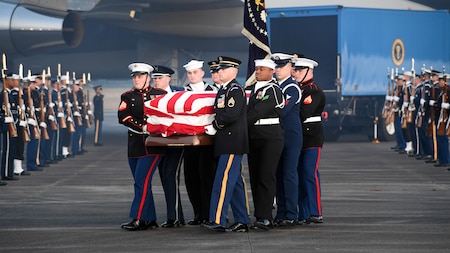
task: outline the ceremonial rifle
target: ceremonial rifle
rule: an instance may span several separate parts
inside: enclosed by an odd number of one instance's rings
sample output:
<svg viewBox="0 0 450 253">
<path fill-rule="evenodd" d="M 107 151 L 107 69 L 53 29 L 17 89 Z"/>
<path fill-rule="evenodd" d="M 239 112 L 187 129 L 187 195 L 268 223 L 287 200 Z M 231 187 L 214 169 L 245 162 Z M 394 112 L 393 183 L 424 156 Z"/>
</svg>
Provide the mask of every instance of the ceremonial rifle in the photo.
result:
<svg viewBox="0 0 450 253">
<path fill-rule="evenodd" d="M 425 113 L 425 109 L 424 104 L 423 106 L 421 102 L 419 108 L 416 118 L 416 126 L 417 128 L 421 128 L 423 123 L 423 117 Z M 421 100 L 425 100 L 425 82 L 422 82 L 423 84 L 421 88 Z M 422 72 L 423 73 L 425 69 L 425 65 L 423 65 Z"/>
<path fill-rule="evenodd" d="M 40 123 L 41 123 L 45 123 L 42 125 L 46 125 L 45 120 L 46 119 L 45 114 L 46 116 L 46 109 L 44 101 L 44 89 L 42 89 L 40 93 Z M 40 124 L 41 128 L 41 135 L 44 140 L 48 140 L 50 139 L 49 136 L 48 131 L 46 126 L 44 127 Z M 42 79 L 43 85 L 45 85 L 46 79 L 46 74 L 45 70 L 43 70 L 42 75 Z"/>
<path fill-rule="evenodd" d="M 57 116 L 59 119 L 59 124 L 60 128 L 64 129 L 67 128 L 67 123 L 65 117 L 64 110 L 62 105 L 62 101 L 60 89 L 62 88 L 58 87 L 57 94 L 57 106 L 58 112 Z M 61 66 L 62 65 L 58 64 L 58 71 L 57 82 L 60 86 L 62 81 L 61 78 Z"/>
<path fill-rule="evenodd" d="M 69 97 L 69 84 L 68 82 L 69 72 L 66 72 L 66 78 L 67 76 L 66 83 L 66 92 L 65 96 L 66 104 L 67 118 L 69 130 L 70 134 L 71 133 L 75 132 L 75 127 L 74 125 L 72 112 L 71 105 Z"/>
<path fill-rule="evenodd" d="M 83 83 L 85 84 L 86 90 L 86 96 L 83 95 L 83 109 L 85 117 L 86 123 L 86 127 L 89 129 L 94 122 L 94 121 L 92 113 L 90 106 L 90 98 L 89 94 L 90 88 L 89 86 L 90 82 L 90 73 L 88 73 L 88 80 L 89 84 L 87 83 L 86 82 L 86 76 L 84 72 L 83 74 Z"/>
<path fill-rule="evenodd" d="M 18 112 L 19 120 L 21 128 L 23 139 L 24 142 L 28 142 L 31 141 L 30 133 L 29 128 L 27 123 L 27 119 L 25 111 L 25 108 L 23 100 L 23 66 L 21 63 L 19 66 L 19 73 L 20 83 L 18 91 Z"/>
<path fill-rule="evenodd" d="M 40 132 L 38 128 L 37 122 L 38 122 L 36 118 L 34 104 L 32 98 L 32 90 L 30 85 L 28 85 L 27 100 L 28 107 L 29 111 L 28 118 L 28 122 L 30 123 L 31 127 L 31 132 L 34 139 L 40 139 Z M 30 79 L 31 75 L 31 71 L 28 72 L 28 76 Z"/>
<path fill-rule="evenodd" d="M 79 102 L 78 104 L 77 92 L 72 89 L 73 109 L 74 113 L 74 114 L 76 118 L 76 124 L 77 126 L 81 126 L 83 124 L 82 121 L 82 116 L 79 110 L 78 106 Z M 73 87 L 75 87 L 76 83 L 76 76 L 74 71 L 73 73 Z"/>
<path fill-rule="evenodd" d="M 50 89 L 50 84 L 47 91 L 48 92 L 47 97 L 47 112 L 49 120 L 50 128 L 52 130 L 56 131 L 58 128 L 54 110 L 54 104 L 52 101 L 52 93 Z M 51 75 L 50 68 L 49 66 L 47 70 L 47 75 L 49 76 L 49 80 L 51 83 Z"/>
<path fill-rule="evenodd" d="M 395 118 L 395 113 L 397 110 L 397 102 L 395 101 L 395 97 L 398 97 L 398 87 L 394 82 L 394 69 L 391 69 L 391 77 L 392 89 L 393 97 L 392 95 L 392 100 L 390 108 L 390 113 L 389 111 L 388 119 L 386 123 L 386 125 L 394 122 Z"/>
<path fill-rule="evenodd" d="M 390 111 L 390 107 L 391 103 L 390 98 L 392 98 L 392 96 L 390 93 L 390 82 L 391 84 L 390 75 L 390 69 L 388 68 L 387 76 L 388 80 L 387 91 L 386 90 L 385 104 L 383 108 L 382 114 L 382 118 L 386 120 L 388 116 Z"/>
<path fill-rule="evenodd" d="M 415 89 L 416 91 L 415 85 L 415 81 L 414 58 L 412 58 L 412 67 L 411 71 L 412 75 L 411 80 L 411 95 L 414 99 L 416 94 Z M 416 110 L 414 100 L 412 99 L 410 99 L 408 110 L 409 111 L 407 121 L 408 123 L 412 123 L 413 121 L 413 111 L 415 111 Z"/>
<path fill-rule="evenodd" d="M 2 59 L 2 72 L 3 92 L 3 109 L 5 113 L 5 117 L 13 117 L 12 114 L 9 101 L 9 94 L 7 90 L 6 83 L 6 72 L 7 68 L 6 61 L 6 56 L 7 55 L 3 54 Z M 12 137 L 17 137 L 18 135 L 15 123 L 14 124 L 14 121 L 8 123 L 8 130 L 11 138 Z"/>
</svg>

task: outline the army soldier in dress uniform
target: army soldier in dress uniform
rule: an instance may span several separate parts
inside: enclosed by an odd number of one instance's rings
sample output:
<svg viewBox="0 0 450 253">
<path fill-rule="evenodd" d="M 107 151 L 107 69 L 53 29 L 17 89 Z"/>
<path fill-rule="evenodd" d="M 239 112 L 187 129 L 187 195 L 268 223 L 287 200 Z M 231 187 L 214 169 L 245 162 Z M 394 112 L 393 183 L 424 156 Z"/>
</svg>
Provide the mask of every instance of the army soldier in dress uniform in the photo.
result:
<svg viewBox="0 0 450 253">
<path fill-rule="evenodd" d="M 282 111 L 281 118 L 281 124 L 284 130 L 284 142 L 283 151 L 278 165 L 277 174 L 277 188 L 276 195 L 277 213 L 275 219 L 275 224 L 281 226 L 292 226 L 296 224 L 298 217 L 298 173 L 297 169 L 303 141 L 302 131 L 300 117 L 300 109 L 301 91 L 299 86 L 291 76 L 293 63 L 292 62 L 294 56 L 282 53 L 274 53 L 271 57 L 277 65 L 275 73 L 285 98 L 285 105 Z"/>
<path fill-rule="evenodd" d="M 321 115 L 325 105 L 325 96 L 321 88 L 313 81 L 313 69 L 319 65 L 316 61 L 306 58 L 297 58 L 295 62 L 295 79 L 300 86 L 302 93 L 300 115 L 302 123 L 303 139 L 303 145 L 298 167 L 299 181 L 299 224 L 303 224 L 307 222 L 323 223 L 322 212 L 320 178 L 318 169 L 323 141 L 323 129 L 321 121 Z"/>
<path fill-rule="evenodd" d="M 132 63 L 128 67 L 131 72 L 134 88 L 122 94 L 118 112 L 118 118 L 119 122 L 128 128 L 128 161 L 134 180 L 134 189 L 135 195 L 131 207 L 130 216 L 133 220 L 129 222 L 122 224 L 123 229 L 132 231 L 137 230 L 144 230 L 158 227 L 152 191 L 151 183 L 153 175 L 161 159 L 165 152 L 165 147 L 154 147 L 145 145 L 145 141 L 149 134 L 147 130 L 146 118 L 144 114 L 144 102 L 151 100 L 157 95 L 165 94 L 166 91 L 155 89 L 150 86 L 150 74 L 153 70 L 153 67 L 145 63 Z"/>
<path fill-rule="evenodd" d="M 160 226 L 163 228 L 169 228 L 183 226 L 185 223 L 180 197 L 180 192 L 179 188 L 180 184 L 180 168 L 184 151 L 184 147 L 167 147 L 165 156 L 161 161 L 159 165 L 159 172 L 166 200 L 167 214 L 167 220 Z M 168 93 L 184 90 L 184 87 L 170 86 L 171 76 L 175 71 L 168 67 L 156 65 L 151 75 L 154 83 L 154 87 L 165 91 Z"/>
<path fill-rule="evenodd" d="M 194 219 L 188 221 L 188 225 L 199 225 L 203 222 L 208 220 L 212 186 L 214 178 L 216 165 L 212 148 L 208 146 L 187 146 L 184 150 L 184 170 L 186 190 L 194 211 Z M 185 69 L 190 83 L 185 86 L 186 91 L 217 91 L 216 87 L 203 81 L 204 74 L 203 67 L 204 61 L 192 60 L 183 66 Z"/>
<path fill-rule="evenodd" d="M 104 118 L 103 111 L 103 100 L 104 96 L 102 93 L 103 89 L 101 85 L 98 85 L 94 87 L 95 95 L 93 98 L 94 112 L 93 111 L 94 117 L 95 128 L 94 131 L 94 146 L 101 146 L 103 145 L 101 141 L 102 127 L 102 123 Z"/>
<path fill-rule="evenodd" d="M 209 218 L 209 221 L 201 225 L 215 231 L 220 231 L 247 232 L 248 228 L 249 220 L 244 179 L 242 172 L 242 159 L 244 154 L 248 152 L 248 137 L 246 117 L 246 97 L 244 89 L 235 79 L 237 75 L 240 61 L 234 58 L 222 56 L 218 58 L 219 62 L 218 71 L 222 85 L 216 96 L 214 106 L 215 114 L 215 118 L 211 125 L 205 127 L 206 133 L 210 135 L 215 135 L 214 150 L 214 154 L 219 160 L 213 185 Z M 228 208 L 231 203 L 235 223 L 226 229 Z"/>
<path fill-rule="evenodd" d="M 276 175 L 278 163 L 283 149 L 284 139 L 284 132 L 281 126 L 279 116 L 280 118 L 284 104 L 284 97 L 282 92 L 275 80 L 273 78 L 276 64 L 270 59 L 263 59 L 261 60 L 255 60 L 255 73 L 257 82 L 251 86 L 251 92 L 248 104 L 247 113 L 247 122 L 249 129 L 249 150 L 248 159 L 249 171 L 254 207 L 254 215 L 256 219 L 253 228 L 259 228 L 267 230 L 273 227 L 273 219 L 272 214 L 273 202 L 276 192 Z"/>
</svg>

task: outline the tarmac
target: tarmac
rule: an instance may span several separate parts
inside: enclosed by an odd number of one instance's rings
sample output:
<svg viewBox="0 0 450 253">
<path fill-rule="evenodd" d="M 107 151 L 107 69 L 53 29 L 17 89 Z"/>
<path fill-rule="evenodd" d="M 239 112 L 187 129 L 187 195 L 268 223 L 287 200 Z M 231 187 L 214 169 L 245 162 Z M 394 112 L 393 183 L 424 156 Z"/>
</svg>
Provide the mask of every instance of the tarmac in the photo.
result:
<svg viewBox="0 0 450 253">
<path fill-rule="evenodd" d="M 120 224 L 129 220 L 128 214 L 133 194 L 133 182 L 126 158 L 126 127 L 112 128 L 104 133 L 104 146 L 98 147 L 87 141 L 85 154 L 64 160 L 30 176 L 21 176 L 19 181 L 10 181 L 7 186 L 0 187 L 0 252 L 226 252 L 428 252 L 450 252 L 450 172 L 407 156 L 398 154 L 390 149 L 392 142 L 374 144 L 366 140 L 354 140 L 325 143 L 320 164 L 324 223 L 304 225 L 286 229 L 276 228 L 266 232 L 252 230 L 248 233 L 212 232 L 200 227 L 187 225 L 179 228 L 160 228 L 143 231 L 126 231 L 120 228 Z M 153 191 L 159 224 L 165 221 L 165 202 L 160 179 L 156 172 L 153 179 Z M 186 221 L 194 217 L 183 182 L 181 198 Z M 253 207 L 249 190 L 251 213 Z M 230 211 L 230 223 L 234 220 Z M 246 180 L 249 181 L 248 173 L 246 168 Z"/>
</svg>

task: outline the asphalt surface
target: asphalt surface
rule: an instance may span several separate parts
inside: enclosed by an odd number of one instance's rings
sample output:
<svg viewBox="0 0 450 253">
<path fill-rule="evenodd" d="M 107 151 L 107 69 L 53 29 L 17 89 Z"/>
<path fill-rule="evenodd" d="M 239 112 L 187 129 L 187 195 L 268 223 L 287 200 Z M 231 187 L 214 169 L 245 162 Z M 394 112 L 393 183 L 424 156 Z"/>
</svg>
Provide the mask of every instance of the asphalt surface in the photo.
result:
<svg viewBox="0 0 450 253">
<path fill-rule="evenodd" d="M 120 224 L 129 220 L 128 214 L 133 194 L 133 183 L 126 159 L 126 134 L 123 130 L 105 132 L 104 146 L 95 148 L 89 140 L 85 154 L 64 160 L 40 172 L 32 172 L 32 176 L 21 176 L 19 181 L 14 181 L 0 188 L 0 252 L 225 252 L 423 252 L 450 252 L 450 172 L 407 156 L 398 154 L 390 150 L 393 143 L 373 144 L 364 140 L 358 141 L 328 143 L 324 145 L 320 166 L 324 220 L 324 224 L 313 224 L 287 229 L 274 229 L 268 232 L 228 233 L 211 232 L 196 226 L 187 226 L 171 229 L 163 228 L 133 232 L 122 230 Z M 153 189 L 159 224 L 165 221 L 165 201 L 158 173 L 153 177 Z M 194 217 L 183 183 L 182 202 L 186 220 Z"/>
</svg>

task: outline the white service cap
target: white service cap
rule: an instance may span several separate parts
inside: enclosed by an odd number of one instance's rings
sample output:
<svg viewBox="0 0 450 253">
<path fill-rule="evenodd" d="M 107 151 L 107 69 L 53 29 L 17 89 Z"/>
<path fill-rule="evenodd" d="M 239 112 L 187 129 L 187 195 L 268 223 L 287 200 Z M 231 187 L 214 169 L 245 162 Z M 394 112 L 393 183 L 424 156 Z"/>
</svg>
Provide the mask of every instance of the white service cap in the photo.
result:
<svg viewBox="0 0 450 253">
<path fill-rule="evenodd" d="M 195 69 L 202 69 L 203 67 L 203 65 L 204 61 L 192 60 L 187 63 L 188 64 L 183 65 L 183 66 L 187 72 L 188 71 Z"/>
<path fill-rule="evenodd" d="M 255 64 L 255 67 L 260 66 L 269 67 L 267 68 L 275 69 L 276 65 L 274 61 L 269 59 L 256 59 L 258 60 L 254 60 Z"/>
<path fill-rule="evenodd" d="M 313 69 L 318 66 L 318 63 L 315 61 L 311 59 L 305 58 L 296 58 L 295 61 L 295 68 L 298 69 L 306 67 L 309 68 Z"/>
<path fill-rule="evenodd" d="M 404 71 L 403 74 L 405 76 L 412 76 L 412 72 L 410 71 Z"/>
<path fill-rule="evenodd" d="M 145 73 L 150 74 L 154 69 L 151 65 L 144 63 L 132 63 L 128 65 L 128 68 L 131 72 L 132 77 L 135 73 Z"/>
</svg>

